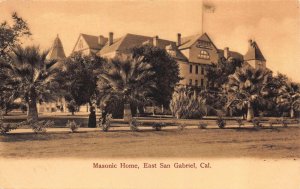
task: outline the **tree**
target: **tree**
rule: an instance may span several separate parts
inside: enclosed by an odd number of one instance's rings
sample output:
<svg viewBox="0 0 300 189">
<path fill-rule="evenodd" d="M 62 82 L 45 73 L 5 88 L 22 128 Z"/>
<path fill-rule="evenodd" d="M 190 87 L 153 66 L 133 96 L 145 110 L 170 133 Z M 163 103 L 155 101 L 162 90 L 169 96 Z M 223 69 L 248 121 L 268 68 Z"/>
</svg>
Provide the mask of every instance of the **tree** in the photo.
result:
<svg viewBox="0 0 300 189">
<path fill-rule="evenodd" d="M 180 81 L 178 63 L 165 51 L 167 50 L 147 45 L 137 47 L 132 49 L 133 57 L 139 57 L 144 56 L 143 62 L 150 64 L 154 73 L 153 77 L 157 87 L 153 91 L 151 95 L 155 101 L 159 105 L 163 105 L 164 107 L 168 107 L 173 93 L 177 83 Z"/>
<path fill-rule="evenodd" d="M 181 118 L 185 119 L 196 118 L 202 118 L 203 115 L 205 115 L 206 109 L 206 101 L 203 97 L 203 96 L 196 93 L 197 92 L 189 89 L 191 88 L 187 88 L 186 87 L 182 88 L 178 88 L 178 90 L 173 93 L 171 102 L 170 103 L 170 108 L 172 113 L 177 119 Z"/>
<path fill-rule="evenodd" d="M 229 59 L 225 59 L 223 56 L 222 58 L 220 58 L 217 64 L 213 64 L 210 66 L 206 67 L 206 75 L 209 83 L 208 84 L 208 88 L 211 90 L 218 91 L 222 90 L 223 85 L 227 83 L 228 83 L 229 77 L 229 75 L 233 74 L 237 68 L 241 67 L 242 63 L 243 62 L 239 60 L 231 57 Z"/>
<path fill-rule="evenodd" d="M 288 109 L 290 112 L 290 117 L 293 118 L 295 117 L 295 111 L 299 112 L 300 110 L 300 84 L 292 82 L 286 81 L 287 82 L 283 83 L 279 90 L 279 93 L 277 97 L 276 102 L 277 103 L 279 108 Z"/>
<path fill-rule="evenodd" d="M 20 46 L 17 46 L 10 55 L 11 61 L 10 63 L 6 61 L 1 61 L 0 66 L 1 69 L 0 78 L 3 82 L 1 87 L 4 87 L 4 93 L 10 94 L 10 96 L 16 99 L 19 98 L 27 104 L 27 111 L 29 120 L 37 121 L 38 117 L 37 107 L 37 103 L 48 102 L 56 99 L 56 95 L 59 88 L 59 84 L 55 80 L 56 75 L 58 70 L 53 67 L 56 62 L 55 60 L 46 60 L 46 58 L 48 51 L 41 52 L 39 46 L 29 46 L 24 48 Z"/>
<path fill-rule="evenodd" d="M 20 41 L 21 37 L 27 37 L 31 35 L 30 29 L 29 28 L 27 22 L 22 19 L 24 18 L 19 17 L 17 13 L 15 11 L 12 15 L 13 25 L 10 25 L 5 21 L 0 24 L 0 58 L 5 59 L 3 60 L 9 61 L 10 57 L 9 59 L 8 53 L 15 47 L 20 44 Z"/>
<path fill-rule="evenodd" d="M 254 112 L 253 107 L 254 103 L 260 103 L 263 99 L 262 95 L 267 92 L 265 85 L 269 82 L 272 76 L 270 71 L 266 69 L 255 69 L 245 64 L 243 67 L 237 69 L 234 74 L 229 77 L 229 100 L 228 107 L 233 106 L 246 107 L 247 111 L 247 121 L 251 121 L 254 116 Z"/>
<path fill-rule="evenodd" d="M 94 100 L 96 95 L 96 91 L 97 75 L 95 70 L 101 70 L 103 59 L 94 55 L 86 56 L 79 53 L 74 53 L 64 61 L 64 67 L 56 79 L 61 85 L 64 90 L 64 94 L 65 98 L 68 103 L 69 110 L 72 109 L 72 115 L 77 108 L 75 108 L 88 103 L 92 106 Z"/>
<path fill-rule="evenodd" d="M 122 55 L 124 56 L 118 56 L 112 59 L 110 59 L 106 62 L 104 71 L 99 74 L 98 89 L 100 94 L 102 94 L 102 98 L 111 101 L 122 101 L 124 104 L 124 120 L 128 120 L 131 114 L 130 104 L 145 104 L 151 100 L 150 96 L 155 88 L 155 82 L 153 79 L 154 73 L 150 64 L 143 62 L 143 57 L 134 57 L 128 56 Z"/>
</svg>

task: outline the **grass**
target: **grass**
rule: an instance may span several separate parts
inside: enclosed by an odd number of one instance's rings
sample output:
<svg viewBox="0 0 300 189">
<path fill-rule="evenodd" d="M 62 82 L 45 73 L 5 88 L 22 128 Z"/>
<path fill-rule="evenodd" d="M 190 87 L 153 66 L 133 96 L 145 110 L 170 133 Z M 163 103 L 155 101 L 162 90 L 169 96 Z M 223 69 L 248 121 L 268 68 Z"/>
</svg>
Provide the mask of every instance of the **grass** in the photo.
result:
<svg viewBox="0 0 300 189">
<path fill-rule="evenodd" d="M 288 128 L 264 129 L 241 128 L 231 129 L 186 129 L 182 130 L 174 129 L 163 130 L 161 131 L 146 130 L 139 132 L 123 131 L 97 132 L 61 133 L 29 134 L 27 133 L 13 134 L 9 134 L 6 136 L 0 136 L 1 145 L 4 146 L 0 150 L 0 156 L 8 158 L 44 158 L 65 157 L 88 158 L 129 158 L 152 157 L 166 157 L 170 158 L 181 157 L 212 157 L 216 158 L 221 157 L 248 157 L 271 158 L 299 158 L 300 154 L 300 139 L 299 135 L 300 131 L 299 127 L 292 127 Z"/>
</svg>

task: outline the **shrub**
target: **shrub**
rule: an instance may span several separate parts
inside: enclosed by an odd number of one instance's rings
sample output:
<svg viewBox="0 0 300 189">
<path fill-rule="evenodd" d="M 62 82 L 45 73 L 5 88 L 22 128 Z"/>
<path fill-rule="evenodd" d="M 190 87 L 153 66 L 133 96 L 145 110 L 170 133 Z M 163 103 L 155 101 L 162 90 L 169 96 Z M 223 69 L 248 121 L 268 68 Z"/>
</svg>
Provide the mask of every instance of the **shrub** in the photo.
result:
<svg viewBox="0 0 300 189">
<path fill-rule="evenodd" d="M 16 129 L 22 125 L 28 122 L 26 121 L 18 123 L 4 123 L 3 118 L 4 120 L 4 118 L 0 112 L 0 133 L 4 135 L 5 134 L 11 131 L 11 130 L 15 130 Z"/>
<path fill-rule="evenodd" d="M 226 121 L 223 119 L 222 115 L 221 117 L 220 115 L 216 121 L 217 124 L 219 128 L 223 129 L 223 127 L 224 129 L 226 125 Z"/>
<path fill-rule="evenodd" d="M 178 130 L 182 130 L 181 131 L 185 129 L 186 125 L 185 124 L 182 124 L 178 125 Z"/>
<path fill-rule="evenodd" d="M 112 114 L 107 114 L 105 120 L 103 124 L 102 120 L 103 121 L 101 118 L 99 125 L 100 125 L 101 128 L 102 126 L 102 131 L 107 132 L 109 129 L 111 125 Z"/>
<path fill-rule="evenodd" d="M 71 132 L 73 132 L 73 133 L 77 131 L 80 127 L 79 123 L 78 125 L 73 119 L 71 122 L 69 119 L 66 125 L 66 127 L 70 128 Z"/>
<path fill-rule="evenodd" d="M 166 125 L 167 124 L 161 122 L 159 123 L 153 123 L 155 124 L 151 127 L 157 131 L 161 131 L 163 126 L 164 128 Z"/>
<path fill-rule="evenodd" d="M 259 119 L 254 119 L 252 120 L 253 126 L 253 127 L 258 128 L 262 127 L 262 125 Z"/>
<path fill-rule="evenodd" d="M 45 133 L 47 130 L 47 128 L 55 126 L 54 125 L 54 121 L 49 120 L 47 121 L 44 120 L 40 121 L 32 122 L 34 121 L 31 120 L 27 121 L 27 125 L 28 124 L 29 124 L 34 132 L 34 133 L 38 134 L 36 133 Z M 24 123 L 22 124 L 26 124 L 26 122 Z"/>
<path fill-rule="evenodd" d="M 137 120 L 134 118 L 132 118 L 129 122 L 130 130 L 135 132 L 138 131 L 139 131 L 138 126 Z"/>
<path fill-rule="evenodd" d="M 241 119 L 236 119 L 236 121 L 239 127 L 245 126 L 244 125 L 243 120 Z"/>
<path fill-rule="evenodd" d="M 287 126 L 288 128 L 288 121 L 284 119 L 282 119 L 282 126 L 286 128 Z"/>
<path fill-rule="evenodd" d="M 171 102 L 170 103 L 170 109 L 172 113 L 177 119 L 182 118 L 186 119 L 191 118 L 202 118 L 205 114 L 206 108 L 205 101 L 202 97 L 197 95 L 196 92 L 189 91 L 186 89 L 180 89 L 180 91 L 176 92 L 173 93 Z"/>
<path fill-rule="evenodd" d="M 0 132 L 1 134 L 5 134 L 11 131 L 12 130 L 14 130 L 18 128 L 19 127 L 15 124 L 5 123 L 1 120 L 0 121 Z"/>
<path fill-rule="evenodd" d="M 200 122 L 198 126 L 199 129 L 206 129 L 207 128 L 207 124 L 206 123 L 202 123 Z"/>
</svg>

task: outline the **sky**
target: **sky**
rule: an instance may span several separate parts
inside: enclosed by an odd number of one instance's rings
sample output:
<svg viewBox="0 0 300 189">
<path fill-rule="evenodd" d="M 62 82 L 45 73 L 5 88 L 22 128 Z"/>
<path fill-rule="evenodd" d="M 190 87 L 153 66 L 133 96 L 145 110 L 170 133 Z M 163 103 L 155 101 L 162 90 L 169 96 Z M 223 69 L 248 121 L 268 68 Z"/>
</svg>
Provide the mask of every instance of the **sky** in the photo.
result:
<svg viewBox="0 0 300 189">
<path fill-rule="evenodd" d="M 30 28 L 33 34 L 31 38 L 25 41 L 26 45 L 36 44 L 45 49 L 50 48 L 57 33 L 62 41 L 66 54 L 70 55 L 80 33 L 108 36 L 108 32 L 114 32 L 114 37 L 120 37 L 128 33 L 152 36 L 158 35 L 161 39 L 167 39 L 176 41 L 177 33 L 181 33 L 183 37 L 200 33 L 202 30 L 208 34 L 216 46 L 221 49 L 227 47 L 231 50 L 237 51 L 244 55 L 247 51 L 248 45 L 248 40 L 252 39 L 256 41 L 267 61 L 267 66 L 276 73 L 278 71 L 287 75 L 294 81 L 300 82 L 300 22 L 299 0 L 208 0 L 205 2 L 215 6 L 214 13 L 204 12 L 202 22 L 202 0 L 196 0 L 117 0 L 40 0 L 0 0 L 0 22 L 5 20 L 9 22 L 11 13 L 15 11 L 28 22 Z"/>
</svg>

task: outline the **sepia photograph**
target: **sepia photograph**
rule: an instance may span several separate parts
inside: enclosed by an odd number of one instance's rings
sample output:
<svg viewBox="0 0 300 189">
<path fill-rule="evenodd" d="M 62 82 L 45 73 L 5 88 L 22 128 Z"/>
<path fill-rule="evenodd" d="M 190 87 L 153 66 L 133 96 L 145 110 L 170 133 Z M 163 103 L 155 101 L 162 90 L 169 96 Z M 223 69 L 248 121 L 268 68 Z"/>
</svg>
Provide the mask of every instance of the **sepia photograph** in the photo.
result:
<svg viewBox="0 0 300 189">
<path fill-rule="evenodd" d="M 300 21 L 299 0 L 99 0 L 0 0 L 0 189 L 22 189 L 59 188 L 63 189 L 126 188 L 162 188 L 166 189 L 219 188 L 237 189 L 250 188 L 300 188 L 296 178 L 300 173 L 300 73 L 298 69 L 300 65 Z"/>
</svg>

